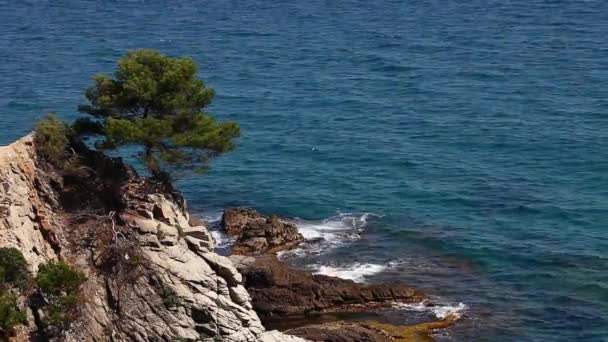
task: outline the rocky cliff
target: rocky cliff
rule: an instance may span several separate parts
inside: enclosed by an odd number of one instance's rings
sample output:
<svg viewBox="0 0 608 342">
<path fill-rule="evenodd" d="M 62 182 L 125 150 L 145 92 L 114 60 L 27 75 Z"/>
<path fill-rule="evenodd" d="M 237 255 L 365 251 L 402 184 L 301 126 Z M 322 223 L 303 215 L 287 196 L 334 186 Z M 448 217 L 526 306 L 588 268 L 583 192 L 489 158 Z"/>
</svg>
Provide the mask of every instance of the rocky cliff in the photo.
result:
<svg viewBox="0 0 608 342">
<path fill-rule="evenodd" d="M 83 303 L 77 320 L 55 340 L 70 341 L 305 341 L 299 338 L 265 330 L 252 306 L 249 294 L 242 283 L 243 278 L 229 259 L 214 253 L 214 242 L 206 227 L 190 223 L 185 203 L 179 194 L 162 188 L 139 176 L 119 160 L 96 155 L 91 151 L 73 151 L 80 156 L 76 165 L 59 172 L 36 157 L 33 138 L 26 137 L 6 147 L 0 147 L 0 247 L 15 247 L 24 254 L 33 275 L 41 263 L 61 259 L 75 266 L 86 274 L 87 281 L 83 287 Z M 28 313 L 29 326 L 18 333 L 17 340 L 30 340 L 41 334 L 41 327 L 37 326 L 40 313 L 31 306 Z"/>
</svg>

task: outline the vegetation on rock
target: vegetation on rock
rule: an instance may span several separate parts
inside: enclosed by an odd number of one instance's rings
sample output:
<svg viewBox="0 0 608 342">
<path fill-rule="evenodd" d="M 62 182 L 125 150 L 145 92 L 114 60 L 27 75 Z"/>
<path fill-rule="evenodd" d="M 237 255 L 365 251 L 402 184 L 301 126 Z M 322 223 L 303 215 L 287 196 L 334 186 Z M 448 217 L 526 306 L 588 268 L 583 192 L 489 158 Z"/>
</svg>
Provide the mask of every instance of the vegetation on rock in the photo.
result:
<svg viewBox="0 0 608 342">
<path fill-rule="evenodd" d="M 0 340 L 7 341 L 14 333 L 15 326 L 27 324 L 27 317 L 24 311 L 20 307 L 18 303 L 17 297 L 15 294 L 8 292 L 4 292 L 0 294 Z"/>
<path fill-rule="evenodd" d="M 12 248 L 0 248 L 0 340 L 5 341 L 14 333 L 14 327 L 27 323 L 27 318 L 25 313 L 18 303 L 18 294 L 20 289 L 25 289 L 29 283 L 30 277 L 25 259 L 19 250 Z"/>
<path fill-rule="evenodd" d="M 49 328 L 61 330 L 67 327 L 76 317 L 80 300 L 80 288 L 85 279 L 84 275 L 69 265 L 62 261 L 50 261 L 52 262 L 40 266 L 38 274 L 35 279 L 39 291 L 46 303 L 43 308 L 43 312 L 45 313 L 44 322 Z"/>
<path fill-rule="evenodd" d="M 233 122 L 219 122 L 202 110 L 211 103 L 214 93 L 213 89 L 206 87 L 203 81 L 197 78 L 197 67 L 192 59 L 168 57 L 154 50 L 142 49 L 128 52 L 119 62 L 113 77 L 105 75 L 95 75 L 94 80 L 95 84 L 85 92 L 89 103 L 78 108 L 82 112 L 92 115 L 94 119 L 80 119 L 74 127 L 77 133 L 85 136 L 94 135 L 102 135 L 98 146 L 105 149 L 115 149 L 127 145 L 137 145 L 143 147 L 143 157 L 145 164 L 153 175 L 166 179 L 168 172 L 180 166 L 206 167 L 210 159 L 233 148 L 233 139 L 240 134 L 239 126 Z"/>
<path fill-rule="evenodd" d="M 39 155 L 51 162 L 57 163 L 60 162 L 65 153 L 67 147 L 69 143 L 69 133 L 70 129 L 58 119 L 56 115 L 52 113 L 47 116 L 43 119 L 39 121 L 35 129 L 35 136 L 36 148 Z"/>
<path fill-rule="evenodd" d="M 28 286 L 30 279 L 30 274 L 27 268 L 27 263 L 21 252 L 15 248 L 0 248 L 0 281 L 4 290 L 8 286 L 12 286 L 23 289 Z"/>
</svg>

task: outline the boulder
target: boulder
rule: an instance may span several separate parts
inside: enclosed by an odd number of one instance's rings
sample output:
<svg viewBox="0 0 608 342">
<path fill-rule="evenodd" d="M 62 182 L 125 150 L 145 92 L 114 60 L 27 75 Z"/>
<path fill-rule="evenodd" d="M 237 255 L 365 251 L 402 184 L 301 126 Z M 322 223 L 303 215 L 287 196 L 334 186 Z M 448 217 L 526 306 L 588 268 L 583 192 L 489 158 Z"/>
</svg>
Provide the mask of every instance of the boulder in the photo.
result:
<svg viewBox="0 0 608 342">
<path fill-rule="evenodd" d="M 246 225 L 253 222 L 264 222 L 266 218 L 256 211 L 256 210 L 248 208 L 229 208 L 224 211 L 221 222 L 222 226 L 230 236 L 238 236 Z"/>
<path fill-rule="evenodd" d="M 247 255 L 260 255 L 294 248 L 304 241 L 303 237 L 298 231 L 297 227 L 293 224 L 285 221 L 275 216 L 265 216 L 252 209 L 236 208 L 225 210 L 222 220 L 222 224 L 224 228 L 229 235 L 238 237 L 236 242 L 232 250 L 234 254 Z"/>
</svg>

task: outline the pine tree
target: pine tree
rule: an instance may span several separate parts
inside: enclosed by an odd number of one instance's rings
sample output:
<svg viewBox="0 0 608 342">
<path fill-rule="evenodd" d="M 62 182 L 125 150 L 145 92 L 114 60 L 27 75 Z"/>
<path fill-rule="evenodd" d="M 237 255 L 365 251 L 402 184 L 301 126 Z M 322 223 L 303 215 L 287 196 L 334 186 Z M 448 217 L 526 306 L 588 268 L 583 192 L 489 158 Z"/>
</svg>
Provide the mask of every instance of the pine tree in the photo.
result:
<svg viewBox="0 0 608 342">
<path fill-rule="evenodd" d="M 192 58 L 175 58 L 164 55 L 154 50 L 141 49 L 129 52 L 117 62 L 118 67 L 113 76 L 101 75 L 94 76 L 95 85 L 86 90 L 86 97 L 89 103 L 79 107 L 79 111 L 94 116 L 91 118 L 78 120 L 74 126 L 76 132 L 86 136 L 98 134 L 103 137 L 98 144 L 103 149 L 116 149 L 126 145 L 138 145 L 143 147 L 143 161 L 154 177 L 166 178 L 169 172 L 178 168 L 205 168 L 211 158 L 234 148 L 234 140 L 241 133 L 238 124 L 231 122 L 219 122 L 212 116 L 204 112 L 204 108 L 210 104 L 215 90 L 205 86 L 204 82 L 197 77 L 197 68 Z"/>
</svg>

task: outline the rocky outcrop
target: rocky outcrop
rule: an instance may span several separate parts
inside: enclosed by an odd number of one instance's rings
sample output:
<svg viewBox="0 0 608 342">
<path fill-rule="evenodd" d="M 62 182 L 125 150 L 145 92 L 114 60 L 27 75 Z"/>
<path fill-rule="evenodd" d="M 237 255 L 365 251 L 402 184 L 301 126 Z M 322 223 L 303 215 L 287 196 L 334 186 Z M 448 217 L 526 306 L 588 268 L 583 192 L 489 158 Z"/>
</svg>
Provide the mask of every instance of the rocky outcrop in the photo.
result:
<svg viewBox="0 0 608 342">
<path fill-rule="evenodd" d="M 343 322 L 330 323 L 314 325 L 310 325 L 294 329 L 288 330 L 289 334 L 302 337 L 308 340 L 322 342 L 326 341 L 339 342 L 366 342 L 395 341 L 387 332 L 361 323 Z"/>
<path fill-rule="evenodd" d="M 260 255 L 268 253 L 273 253 L 294 248 L 304 241 L 303 237 L 298 231 L 297 227 L 293 224 L 280 219 L 275 216 L 265 216 L 252 209 L 240 208 L 225 209 L 222 219 L 222 226 L 230 236 L 239 236 L 231 251 L 235 254 L 250 255 Z"/>
<path fill-rule="evenodd" d="M 308 340 L 318 342 L 330 341 L 335 342 L 414 342 L 423 341 L 430 342 L 434 340 L 431 336 L 436 330 L 448 328 L 454 324 L 460 317 L 455 315 L 451 315 L 439 321 L 423 323 L 407 326 L 398 326 L 376 322 L 336 322 L 312 325 L 289 330 L 286 332 L 291 335 L 299 336 Z"/>
<path fill-rule="evenodd" d="M 307 271 L 291 269 L 282 263 L 273 255 L 255 257 L 239 256 L 232 256 L 233 263 L 244 276 L 244 284 L 252 298 L 252 304 L 258 314 L 265 316 L 334 311 L 368 311 L 397 302 L 419 302 L 424 298 L 424 294 L 407 286 L 397 284 L 385 285 L 381 284 L 371 285 L 361 284 L 348 280 L 322 275 L 315 275 Z"/>
<path fill-rule="evenodd" d="M 86 273 L 87 280 L 83 288 L 83 303 L 80 317 L 58 340 L 71 341 L 304 341 L 278 332 L 266 332 L 254 310 L 242 276 L 228 258 L 215 254 L 213 240 L 205 226 L 190 226 L 184 202 L 179 194 L 163 190 L 144 178 L 139 177 L 119 160 L 83 154 L 77 174 L 56 173 L 49 167 L 43 167 L 36 159 L 32 139 L 27 137 L 9 146 L 0 148 L 0 247 L 14 246 L 23 253 L 34 274 L 39 265 L 53 259 L 64 259 Z M 31 318 L 29 330 L 37 330 L 36 322 Z"/>
</svg>

